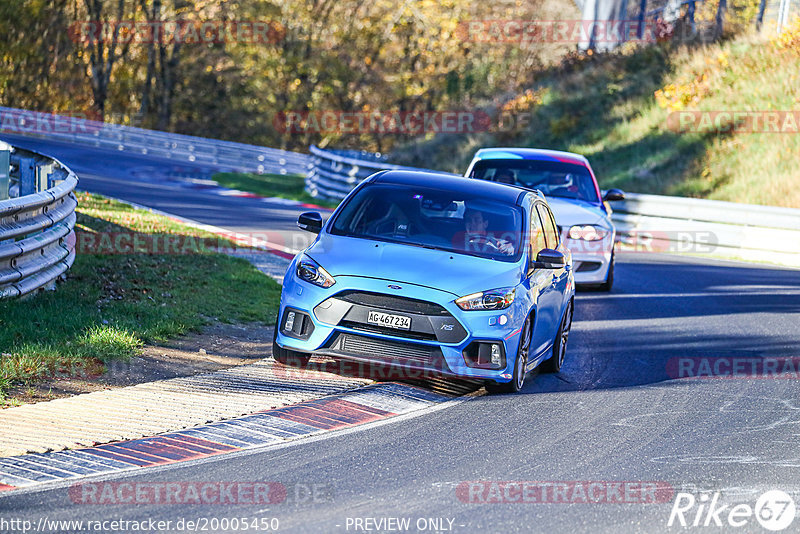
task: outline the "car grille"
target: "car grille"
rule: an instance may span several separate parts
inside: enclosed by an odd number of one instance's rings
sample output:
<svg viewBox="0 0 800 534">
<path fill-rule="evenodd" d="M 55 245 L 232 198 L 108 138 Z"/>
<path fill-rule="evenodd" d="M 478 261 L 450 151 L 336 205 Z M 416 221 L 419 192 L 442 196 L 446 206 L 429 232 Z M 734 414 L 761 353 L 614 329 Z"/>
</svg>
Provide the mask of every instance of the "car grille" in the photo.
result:
<svg viewBox="0 0 800 534">
<path fill-rule="evenodd" d="M 355 304 L 392 311 L 417 314 L 421 315 L 446 316 L 450 315 L 445 308 L 437 304 L 415 299 L 390 295 L 358 291 L 344 291 L 334 296 L 337 298 Z"/>
<path fill-rule="evenodd" d="M 409 343 L 397 342 L 350 334 L 338 333 L 330 345 L 331 350 L 347 355 L 367 357 L 374 360 L 389 362 L 406 362 L 420 364 L 430 364 L 441 361 L 443 352 L 437 347 L 431 347 Z"/>
<path fill-rule="evenodd" d="M 366 324 L 354 321 L 344 320 L 340 322 L 340 326 L 366 332 L 382 334 L 397 337 L 402 337 L 410 339 L 433 341 L 437 341 L 436 334 L 424 332 L 416 332 L 408 330 L 403 330 L 379 326 L 379 325 Z"/>
</svg>

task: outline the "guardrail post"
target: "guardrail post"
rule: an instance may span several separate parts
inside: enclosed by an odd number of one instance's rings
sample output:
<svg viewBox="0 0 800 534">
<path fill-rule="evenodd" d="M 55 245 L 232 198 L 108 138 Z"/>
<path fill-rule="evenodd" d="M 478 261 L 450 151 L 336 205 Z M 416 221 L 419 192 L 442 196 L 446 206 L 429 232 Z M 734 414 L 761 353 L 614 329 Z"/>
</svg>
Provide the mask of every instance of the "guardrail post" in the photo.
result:
<svg viewBox="0 0 800 534">
<path fill-rule="evenodd" d="M 49 188 L 49 178 L 53 170 L 53 164 L 39 165 L 35 167 L 36 179 L 36 184 L 35 188 L 36 192 L 44 191 Z"/>
<path fill-rule="evenodd" d="M 19 197 L 36 193 L 36 170 L 35 159 L 31 158 L 20 158 L 19 179 Z"/>
<path fill-rule="evenodd" d="M 9 198 L 10 172 L 10 160 L 11 146 L 1 141 L 0 142 L 0 200 L 4 200 Z"/>
</svg>

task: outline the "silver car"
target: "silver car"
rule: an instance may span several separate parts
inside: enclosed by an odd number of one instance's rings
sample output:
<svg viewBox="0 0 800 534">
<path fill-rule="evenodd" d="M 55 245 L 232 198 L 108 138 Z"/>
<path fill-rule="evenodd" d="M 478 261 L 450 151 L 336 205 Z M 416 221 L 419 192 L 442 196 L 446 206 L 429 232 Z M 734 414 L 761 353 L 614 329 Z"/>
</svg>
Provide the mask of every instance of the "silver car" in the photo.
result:
<svg viewBox="0 0 800 534">
<path fill-rule="evenodd" d="M 614 283 L 614 247 L 616 232 L 610 217 L 611 211 L 606 201 L 624 200 L 624 193 L 618 189 L 611 189 L 602 196 L 588 159 L 578 154 L 551 150 L 522 148 L 488 148 L 477 151 L 464 176 L 515 185 L 528 189 L 541 191 L 546 197 L 555 217 L 563 242 L 572 251 L 576 284 L 609 291 Z"/>
</svg>

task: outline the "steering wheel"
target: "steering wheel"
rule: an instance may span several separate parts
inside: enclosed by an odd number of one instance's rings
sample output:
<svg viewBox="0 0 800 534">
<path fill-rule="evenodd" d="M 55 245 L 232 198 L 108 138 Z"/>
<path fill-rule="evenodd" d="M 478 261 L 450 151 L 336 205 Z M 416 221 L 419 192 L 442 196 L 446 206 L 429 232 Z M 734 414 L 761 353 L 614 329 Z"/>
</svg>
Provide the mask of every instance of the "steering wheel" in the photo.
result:
<svg viewBox="0 0 800 534">
<path fill-rule="evenodd" d="M 499 249 L 496 243 L 491 240 L 485 236 L 473 236 L 469 238 L 468 243 L 473 244 L 484 246 L 488 246 L 492 248 L 496 251 L 500 250 Z"/>
</svg>

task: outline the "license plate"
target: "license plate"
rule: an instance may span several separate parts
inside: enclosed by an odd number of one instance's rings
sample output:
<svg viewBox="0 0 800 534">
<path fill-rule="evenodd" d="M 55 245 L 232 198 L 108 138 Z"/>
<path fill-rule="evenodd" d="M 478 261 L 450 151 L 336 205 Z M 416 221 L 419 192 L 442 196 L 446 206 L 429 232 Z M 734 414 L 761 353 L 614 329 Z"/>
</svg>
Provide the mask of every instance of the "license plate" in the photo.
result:
<svg viewBox="0 0 800 534">
<path fill-rule="evenodd" d="M 368 317 L 367 319 L 368 323 L 391 328 L 409 330 L 411 326 L 411 318 L 404 316 L 390 314 L 374 311 L 369 311 Z"/>
</svg>

